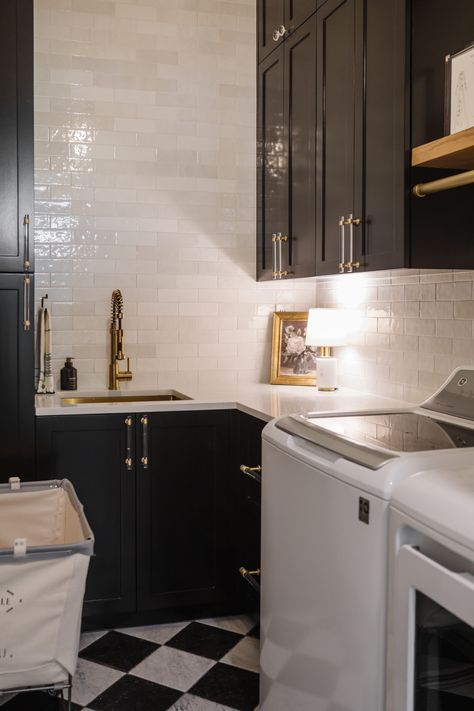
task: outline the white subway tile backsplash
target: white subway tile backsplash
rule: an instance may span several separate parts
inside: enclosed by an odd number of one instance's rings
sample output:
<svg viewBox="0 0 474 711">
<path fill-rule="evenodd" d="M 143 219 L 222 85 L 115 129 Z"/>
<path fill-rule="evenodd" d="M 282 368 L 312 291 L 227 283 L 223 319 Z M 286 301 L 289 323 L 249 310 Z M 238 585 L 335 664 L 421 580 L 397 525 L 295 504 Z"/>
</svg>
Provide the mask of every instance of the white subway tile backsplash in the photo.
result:
<svg viewBox="0 0 474 711">
<path fill-rule="evenodd" d="M 368 315 L 365 328 L 365 343 L 357 347 L 357 359 L 361 366 L 360 377 L 354 378 L 353 364 L 349 367 L 344 353 L 352 348 L 339 348 L 341 380 L 344 384 L 369 390 L 378 394 L 420 402 L 428 397 L 448 376 L 453 369 L 461 365 L 474 365 L 473 323 L 474 319 L 473 272 L 399 270 L 391 273 L 390 285 L 384 283 L 388 277 L 382 273 L 367 274 L 345 279 L 341 290 L 341 278 L 330 278 L 317 283 L 316 302 L 318 306 L 339 306 L 342 300 L 348 304 L 360 302 L 359 308 Z M 377 365 L 389 366 L 389 376 L 384 369 L 373 369 L 374 348 Z"/>
</svg>

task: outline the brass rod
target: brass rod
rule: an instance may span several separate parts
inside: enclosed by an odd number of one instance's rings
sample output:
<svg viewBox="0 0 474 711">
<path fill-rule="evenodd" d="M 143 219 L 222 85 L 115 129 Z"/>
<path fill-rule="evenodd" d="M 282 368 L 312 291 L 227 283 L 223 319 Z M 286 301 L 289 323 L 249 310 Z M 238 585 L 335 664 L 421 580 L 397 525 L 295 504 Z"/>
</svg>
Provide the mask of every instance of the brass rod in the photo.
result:
<svg viewBox="0 0 474 711">
<path fill-rule="evenodd" d="M 415 185 L 412 190 L 413 195 L 420 198 L 438 192 L 464 186 L 474 183 L 474 170 L 465 172 L 430 182 Z"/>
</svg>

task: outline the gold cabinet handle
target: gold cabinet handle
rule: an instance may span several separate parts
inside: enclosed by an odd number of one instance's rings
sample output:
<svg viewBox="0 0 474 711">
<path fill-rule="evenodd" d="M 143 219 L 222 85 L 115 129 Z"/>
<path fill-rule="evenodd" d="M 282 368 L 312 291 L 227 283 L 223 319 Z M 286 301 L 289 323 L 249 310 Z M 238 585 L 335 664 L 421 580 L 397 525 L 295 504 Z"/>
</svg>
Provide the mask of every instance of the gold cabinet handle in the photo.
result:
<svg viewBox="0 0 474 711">
<path fill-rule="evenodd" d="M 29 257 L 30 249 L 30 218 L 29 214 L 25 214 L 23 221 L 24 243 L 24 269 L 29 271 L 30 265 L 30 255 Z"/>
<path fill-rule="evenodd" d="M 242 464 L 240 466 L 240 470 L 244 475 L 248 476 L 256 481 L 261 484 L 262 477 L 261 476 L 262 467 L 259 465 L 252 467 Z"/>
<path fill-rule="evenodd" d="M 23 331 L 29 331 L 31 326 L 30 319 L 30 291 L 31 279 L 29 275 L 25 273 L 24 277 L 23 288 Z"/>
<path fill-rule="evenodd" d="M 338 265 L 338 269 L 339 273 L 350 273 L 354 270 L 359 269 L 361 265 L 360 261 L 354 261 L 354 233 L 353 229 L 354 225 L 359 226 L 362 222 L 361 218 L 354 218 L 351 213 L 347 219 L 343 216 L 341 216 L 338 223 L 341 231 L 340 236 L 340 241 L 341 259 Z M 346 263 L 344 260 L 345 254 L 345 225 L 349 226 L 349 259 Z"/>
<path fill-rule="evenodd" d="M 346 223 L 345 216 L 340 216 L 339 221 L 338 219 L 338 224 L 340 228 L 340 257 L 338 265 L 338 269 L 339 273 L 344 273 L 345 269 L 345 265 L 344 261 L 345 257 L 345 227 Z"/>
<path fill-rule="evenodd" d="M 133 422 L 131 416 L 127 416 L 124 421 L 126 428 L 126 450 L 125 465 L 128 472 L 133 470 L 132 445 L 132 426 Z"/>
<path fill-rule="evenodd" d="M 261 573 L 260 569 L 253 570 L 249 570 L 242 566 L 239 568 L 239 572 L 242 578 L 248 582 L 254 590 L 258 593 L 260 593 L 260 583 L 253 578 L 260 577 Z"/>
<path fill-rule="evenodd" d="M 148 469 L 149 465 L 148 439 L 148 415 L 141 416 L 142 434 L 142 451 L 141 462 L 143 469 Z"/>
</svg>

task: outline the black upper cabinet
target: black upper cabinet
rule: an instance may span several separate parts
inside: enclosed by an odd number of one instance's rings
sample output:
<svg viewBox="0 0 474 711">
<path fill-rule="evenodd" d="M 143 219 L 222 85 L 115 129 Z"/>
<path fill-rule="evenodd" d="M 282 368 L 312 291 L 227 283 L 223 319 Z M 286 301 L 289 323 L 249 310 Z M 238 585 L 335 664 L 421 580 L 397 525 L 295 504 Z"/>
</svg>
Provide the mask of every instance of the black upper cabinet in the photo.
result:
<svg viewBox="0 0 474 711">
<path fill-rule="evenodd" d="M 276 270 L 276 258 L 278 246 L 274 240 L 275 235 L 285 233 L 287 221 L 287 122 L 284 113 L 284 54 L 282 46 L 259 65 L 258 76 L 259 91 L 258 95 L 257 158 L 257 265 L 259 279 L 272 279 Z"/>
<path fill-rule="evenodd" d="M 318 13 L 318 129 L 317 275 L 401 267 L 407 265 L 406 237 L 407 233 L 406 187 L 408 160 L 405 126 L 406 88 L 404 43 L 405 39 L 405 18 L 403 4 L 397 0 L 329 0 Z"/>
<path fill-rule="evenodd" d="M 31 325 L 33 316 L 33 277 L 19 274 L 0 274 L 0 389 L 1 397 L 0 420 L 0 481 L 6 482 L 10 476 L 18 476 L 23 479 L 31 479 L 34 475 L 34 352 L 33 345 L 34 331 Z"/>
<path fill-rule="evenodd" d="M 0 64 L 2 68 L 2 78 L 0 86 L 0 213 L 2 217 L 0 225 L 0 272 L 20 272 L 33 267 L 33 243 L 29 236 L 30 227 L 27 216 L 33 216 L 33 45 L 32 0 L 2 0 L 2 22 L 0 28 Z"/>
<path fill-rule="evenodd" d="M 359 238 L 355 245 L 355 259 L 361 261 L 361 269 L 368 270 L 392 269 L 410 266 L 409 241 L 409 210 L 410 156 L 408 123 L 409 111 L 409 91 L 406 37 L 408 22 L 405 0 L 366 0 L 365 59 L 365 86 L 360 89 L 364 99 L 364 111 L 356 117 L 363 122 L 361 149 L 356 154 L 363 167 L 363 189 L 362 224 L 354 227 L 354 234 Z"/>
<path fill-rule="evenodd" d="M 37 479 L 68 478 L 73 483 L 95 536 L 95 549 L 90 565 L 85 593 L 84 616 L 106 618 L 117 613 L 133 612 L 136 608 L 135 555 L 135 474 L 133 465 L 134 416 L 120 415 L 77 415 L 37 418 Z M 125 461 L 130 456 L 132 460 L 132 469 L 128 468 Z M 127 442 L 131 448 L 127 452 Z"/>
<path fill-rule="evenodd" d="M 338 272 L 338 265 L 350 259 L 349 245 L 344 243 L 344 230 L 349 231 L 348 226 L 340 225 L 351 217 L 361 217 L 361 198 L 362 176 L 360 163 L 356 163 L 356 143 L 361 139 L 356 133 L 361 121 L 356 120 L 356 114 L 362 111 L 362 102 L 359 94 L 363 68 L 359 60 L 359 45 L 363 37 L 363 16 L 360 11 L 364 0 L 329 0 L 317 14 L 318 76 L 317 80 L 318 168 L 317 216 L 318 226 L 317 253 L 317 274 L 329 274 Z M 350 226 L 353 235 L 354 227 Z"/>
<path fill-rule="evenodd" d="M 325 0 L 258 0 L 257 8 L 258 16 L 257 20 L 258 34 L 258 58 L 260 62 L 298 28 Z"/>
<path fill-rule="evenodd" d="M 138 606 L 142 611 L 218 603 L 226 599 L 227 582 L 225 570 L 230 567 L 229 552 L 230 547 L 232 499 L 229 494 L 230 411 L 210 411 L 206 412 L 153 413 L 146 416 L 137 415 L 137 474 L 138 536 L 137 545 Z"/>
<path fill-rule="evenodd" d="M 274 52 L 259 65 L 258 130 L 258 158 L 257 162 L 258 206 L 257 269 L 259 280 L 309 276 L 314 274 L 315 258 L 316 97 L 316 17 L 314 14 L 302 25 Z"/>
</svg>

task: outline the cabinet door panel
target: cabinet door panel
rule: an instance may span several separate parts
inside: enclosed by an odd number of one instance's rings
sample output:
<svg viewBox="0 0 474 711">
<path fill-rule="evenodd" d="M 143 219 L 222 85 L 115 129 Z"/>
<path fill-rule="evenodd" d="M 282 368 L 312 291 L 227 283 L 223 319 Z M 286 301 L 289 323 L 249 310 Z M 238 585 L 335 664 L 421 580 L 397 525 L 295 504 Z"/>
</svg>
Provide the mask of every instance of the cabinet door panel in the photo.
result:
<svg viewBox="0 0 474 711">
<path fill-rule="evenodd" d="M 257 181 L 258 222 L 257 227 L 257 275 L 259 280 L 272 279 L 274 269 L 272 235 L 285 232 L 288 224 L 287 209 L 287 130 L 284 109 L 284 55 L 282 46 L 259 66 L 258 112 Z"/>
<path fill-rule="evenodd" d="M 405 39 L 405 0 L 388 0 L 382 3 L 378 0 L 366 0 L 366 41 L 365 124 L 364 129 L 366 137 L 364 144 L 365 155 L 360 155 L 365 165 L 365 218 L 362 228 L 357 228 L 361 238 L 359 254 L 364 268 L 368 270 L 393 269 L 407 265 L 408 254 L 405 248 L 405 237 L 408 233 L 405 182 L 408 178 L 410 152 L 406 148 L 405 123 L 405 108 L 408 104 L 406 81 L 406 54 L 403 50 Z M 389 28 L 389 37 L 384 36 L 384 28 Z"/>
<path fill-rule="evenodd" d="M 24 251 L 25 243 L 23 222 L 26 213 L 33 217 L 32 197 L 33 193 L 33 104 L 32 94 L 33 59 L 32 4 L 31 0 L 2 0 L 2 23 L 0 27 L 0 64 L 2 68 L 2 80 L 0 84 L 0 211 L 2 218 L 0 224 L 0 272 L 19 272 L 23 270 L 26 256 Z M 30 264 L 33 260 L 33 245 L 31 236 Z"/>
<path fill-rule="evenodd" d="M 285 41 L 285 114 L 288 118 L 288 245 L 283 245 L 283 254 L 288 254 L 288 263 L 290 271 L 297 277 L 311 276 L 315 274 L 316 190 L 316 16 L 313 16 Z"/>
<path fill-rule="evenodd" d="M 316 10 L 317 6 L 321 5 L 324 0 L 285 0 L 285 27 L 291 32 L 295 30 L 300 25 Z"/>
<path fill-rule="evenodd" d="M 135 473 L 126 469 L 125 464 L 126 432 L 125 415 L 86 415 L 82 416 L 37 417 L 38 448 L 37 475 L 38 479 L 67 478 L 73 483 L 95 536 L 95 556 L 91 559 L 85 595 L 84 616 L 110 615 L 119 612 L 132 612 L 136 609 L 135 590 Z"/>
<path fill-rule="evenodd" d="M 357 73 L 355 43 L 355 18 L 356 0 L 328 0 L 317 14 L 317 27 L 318 105 L 317 114 L 318 136 L 318 161 L 317 178 L 318 182 L 317 219 L 318 227 L 317 274 L 336 273 L 341 256 L 339 218 L 354 213 L 354 183 L 355 117 Z"/>
<path fill-rule="evenodd" d="M 154 414 L 148 415 L 148 468 L 140 467 L 137 480 L 138 490 L 138 605 L 141 610 L 175 607 L 216 602 L 223 598 L 223 577 L 230 533 L 227 513 L 226 486 L 229 445 L 229 413 L 223 411 L 202 413 L 192 412 Z M 140 423 L 138 429 L 138 442 L 141 447 Z"/>
<path fill-rule="evenodd" d="M 0 419 L 0 481 L 6 482 L 10 476 L 17 475 L 24 479 L 34 478 L 34 332 L 32 327 L 27 331 L 24 326 L 25 312 L 25 288 L 23 274 L 0 274 L 0 388 L 1 396 Z M 33 311 L 32 307 L 33 277 L 29 277 L 30 305 L 28 320 L 32 323 Z"/>
<path fill-rule="evenodd" d="M 239 470 L 241 464 L 252 467 L 261 465 L 261 435 L 265 422 L 242 412 L 238 412 L 239 434 L 239 454 L 236 474 L 238 478 L 237 497 L 238 504 L 235 528 L 237 533 L 236 540 L 236 554 L 235 575 L 237 594 L 241 609 L 257 610 L 259 601 L 258 595 L 248 582 L 242 578 L 238 571 L 242 566 L 250 570 L 260 569 L 261 519 L 261 485 L 253 479 Z"/>
<path fill-rule="evenodd" d="M 273 33 L 279 30 L 284 23 L 284 4 L 285 0 L 258 0 L 257 10 L 258 14 L 257 19 L 258 45 L 258 56 L 259 62 L 261 61 L 280 44 L 284 41 L 282 36 L 276 42 L 273 38 Z"/>
</svg>

